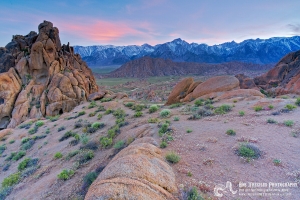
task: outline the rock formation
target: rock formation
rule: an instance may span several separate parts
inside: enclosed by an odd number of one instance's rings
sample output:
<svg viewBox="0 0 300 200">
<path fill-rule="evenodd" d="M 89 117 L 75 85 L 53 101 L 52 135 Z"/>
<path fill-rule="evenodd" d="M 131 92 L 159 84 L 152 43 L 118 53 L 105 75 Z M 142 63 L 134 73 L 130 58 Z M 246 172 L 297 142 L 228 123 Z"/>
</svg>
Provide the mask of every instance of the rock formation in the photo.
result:
<svg viewBox="0 0 300 200">
<path fill-rule="evenodd" d="M 175 176 L 172 169 L 163 159 L 161 150 L 153 145 L 148 143 L 137 143 L 137 141 L 133 144 L 132 144 L 118 153 L 100 174 L 90 187 L 86 196 L 85 195 L 85 200 L 107 199 L 138 199 L 149 200 L 153 199 L 158 200 L 170 200 L 175 199 L 172 194 L 178 192 L 175 183 Z"/>
<path fill-rule="evenodd" d="M 213 99 L 218 100 L 239 97 L 245 98 L 253 96 L 256 97 L 264 97 L 264 95 L 257 90 L 253 89 L 240 89 L 240 81 L 236 77 L 232 76 L 217 76 L 211 78 L 207 80 L 202 83 L 201 81 L 195 82 L 194 83 L 193 78 L 186 78 L 179 82 L 174 88 L 171 92 L 168 98 L 166 105 L 169 105 L 180 102 L 187 102 L 192 101 L 198 98 L 208 99 Z"/>
<path fill-rule="evenodd" d="M 239 83 L 239 85 L 241 89 L 254 89 L 259 90 L 259 89 L 256 85 L 253 79 L 244 75 L 245 74 L 238 74 L 234 76 L 239 80 L 240 85 Z"/>
<path fill-rule="evenodd" d="M 45 21 L 38 26 L 39 33 L 31 32 L 25 36 L 17 35 L 13 37 L 12 41 L 5 46 L 5 48 L 0 48 L 0 72 L 5 72 L 0 75 L 0 108 L 1 112 L 0 117 L 0 128 L 2 129 L 7 127 L 12 128 L 29 118 L 38 118 L 44 116 L 54 116 L 71 110 L 81 102 L 86 100 L 90 94 L 98 91 L 98 87 L 91 71 L 78 54 L 74 54 L 73 48 L 69 44 L 65 45 L 61 45 L 59 35 L 59 31 L 51 22 Z"/>
<path fill-rule="evenodd" d="M 297 52 L 290 53 L 288 54 L 284 57 L 277 63 L 275 67 L 266 73 L 258 77 L 254 78 L 254 80 L 255 84 L 263 89 L 268 91 L 269 93 L 275 95 L 273 96 L 279 95 L 288 94 L 286 93 L 300 94 L 300 51 L 295 51 Z"/>
</svg>

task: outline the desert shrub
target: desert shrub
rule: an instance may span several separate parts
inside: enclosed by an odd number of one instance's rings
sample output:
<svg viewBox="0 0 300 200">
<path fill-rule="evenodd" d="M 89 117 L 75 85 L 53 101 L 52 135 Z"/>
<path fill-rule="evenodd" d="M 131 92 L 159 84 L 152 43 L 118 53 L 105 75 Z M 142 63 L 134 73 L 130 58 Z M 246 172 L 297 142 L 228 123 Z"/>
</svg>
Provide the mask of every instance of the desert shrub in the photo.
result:
<svg viewBox="0 0 300 200">
<path fill-rule="evenodd" d="M 73 139 L 75 140 L 71 140 L 69 143 L 70 146 L 74 146 L 78 144 L 79 142 L 79 140 Z"/>
<path fill-rule="evenodd" d="M 204 108 L 199 108 L 197 112 L 197 115 L 201 117 L 203 117 L 212 116 L 213 114 L 213 113 L 210 109 Z"/>
<path fill-rule="evenodd" d="M 168 123 L 164 123 L 164 125 L 163 123 L 159 129 L 159 136 L 161 136 L 167 132 L 169 128 L 168 129 L 169 125 Z"/>
<path fill-rule="evenodd" d="M 120 149 L 124 148 L 125 144 L 126 143 L 122 140 L 121 140 L 117 142 L 116 142 L 114 146 L 115 149 Z"/>
<path fill-rule="evenodd" d="M 80 140 L 82 144 L 86 145 L 88 143 L 89 139 L 89 138 L 86 134 L 82 134 L 80 137 Z"/>
<path fill-rule="evenodd" d="M 99 108 L 96 109 L 96 112 L 105 111 L 107 109 L 103 108 L 105 107 L 101 105 L 97 107 Z"/>
<path fill-rule="evenodd" d="M 138 112 L 135 112 L 134 117 L 137 118 L 142 116 L 144 114 L 140 111 L 136 111 Z"/>
<path fill-rule="evenodd" d="M 245 114 L 245 112 L 243 111 L 239 111 L 239 116 L 244 116 Z"/>
<path fill-rule="evenodd" d="M 76 121 L 74 125 L 75 130 L 77 128 L 81 128 L 83 126 L 82 121 L 82 119 L 81 119 L 77 121 Z"/>
<path fill-rule="evenodd" d="M 5 200 L 8 195 L 12 192 L 13 188 L 12 186 L 6 186 L 8 187 L 4 187 L 0 188 L 0 198 L 1 200 Z"/>
<path fill-rule="evenodd" d="M 278 166 L 281 165 L 281 160 L 279 159 L 274 159 L 273 161 L 274 165 Z"/>
<path fill-rule="evenodd" d="M 98 130 L 96 128 L 92 127 L 86 127 L 88 128 L 84 128 L 86 129 L 85 133 L 94 133 Z"/>
<path fill-rule="evenodd" d="M 131 107 L 131 108 L 137 112 L 140 111 L 141 111 L 147 106 L 140 104 L 138 104 Z"/>
<path fill-rule="evenodd" d="M 35 124 L 36 127 L 40 127 L 44 125 L 44 122 L 42 121 L 37 121 Z"/>
<path fill-rule="evenodd" d="M 98 121 L 99 120 L 104 116 L 102 114 L 98 114 L 97 117 Z"/>
<path fill-rule="evenodd" d="M 271 118 L 269 118 L 268 120 L 267 118 L 267 123 L 276 124 L 277 122 L 277 121 Z"/>
<path fill-rule="evenodd" d="M 290 127 L 294 125 L 294 121 L 290 120 L 286 120 L 285 122 L 284 120 L 284 125 Z"/>
<path fill-rule="evenodd" d="M 12 160 L 17 161 L 26 155 L 26 152 L 24 151 L 19 151 L 19 152 L 15 154 L 12 158 Z"/>
<path fill-rule="evenodd" d="M 198 106 L 203 106 L 204 104 L 204 99 L 198 99 L 194 102 L 195 106 L 200 107 Z"/>
<path fill-rule="evenodd" d="M 229 135 L 236 135 L 236 132 L 232 129 L 230 129 L 226 131 L 226 134 Z"/>
<path fill-rule="evenodd" d="M 188 116 L 188 120 L 194 120 L 202 118 L 201 117 L 201 116 L 195 113 L 193 114 L 189 117 Z"/>
<path fill-rule="evenodd" d="M 5 178 L 4 179 L 2 183 L 2 186 L 3 188 L 12 186 L 16 184 L 20 181 L 20 177 L 21 173 L 19 172 L 12 174 Z"/>
<path fill-rule="evenodd" d="M 6 146 L 7 145 L 4 144 L 0 145 L 0 155 L 6 150 Z"/>
<path fill-rule="evenodd" d="M 149 109 L 149 113 L 153 113 L 157 111 L 159 108 L 157 105 L 151 105 Z"/>
<path fill-rule="evenodd" d="M 186 131 L 187 133 L 191 133 L 193 131 L 191 129 L 187 129 Z"/>
<path fill-rule="evenodd" d="M 104 114 L 107 115 L 113 113 L 113 110 L 111 109 L 107 109 Z"/>
<path fill-rule="evenodd" d="M 10 168 L 11 164 L 12 163 L 6 163 L 3 167 L 3 169 L 1 170 L 6 171 Z M 0 199 L 1 199 L 1 198 L 0 197 Z"/>
<path fill-rule="evenodd" d="M 256 112 L 261 111 L 263 109 L 262 106 L 255 106 L 254 109 Z"/>
<path fill-rule="evenodd" d="M 134 104 L 133 102 L 129 102 L 125 104 L 125 106 L 130 108 L 135 105 Z"/>
<path fill-rule="evenodd" d="M 160 117 L 165 118 L 169 117 L 171 113 L 172 112 L 168 109 L 163 109 L 160 113 Z"/>
<path fill-rule="evenodd" d="M 271 105 L 268 105 L 269 110 L 270 109 L 273 109 L 274 107 L 274 106 L 270 104 Z"/>
<path fill-rule="evenodd" d="M 97 150 L 99 146 L 99 144 L 95 141 L 91 141 L 89 142 L 83 146 L 80 147 L 80 149 L 93 150 Z"/>
<path fill-rule="evenodd" d="M 33 134 L 37 133 L 38 129 L 38 126 L 34 126 L 34 127 L 28 130 L 28 133 L 32 135 Z"/>
<path fill-rule="evenodd" d="M 288 104 L 284 107 L 288 109 L 288 110 L 292 110 L 296 108 L 296 106 L 291 104 Z"/>
<path fill-rule="evenodd" d="M 99 129 L 104 127 L 104 124 L 99 122 L 94 122 L 91 126 L 92 128 Z"/>
<path fill-rule="evenodd" d="M 237 150 L 237 154 L 240 156 L 247 158 L 259 158 L 261 156 L 261 152 L 258 147 L 254 145 L 249 143 L 244 143 L 246 144 L 241 144 Z"/>
<path fill-rule="evenodd" d="M 104 102 L 108 102 L 112 100 L 112 98 L 103 98 L 99 101 Z"/>
<path fill-rule="evenodd" d="M 204 105 L 213 104 L 214 103 L 213 100 L 209 99 L 207 99 L 204 101 Z"/>
<path fill-rule="evenodd" d="M 64 169 L 62 172 L 57 175 L 58 178 L 65 181 L 66 180 L 70 179 L 74 174 L 75 172 L 74 171 L 70 169 L 68 170 L 69 169 Z"/>
<path fill-rule="evenodd" d="M 62 126 L 58 128 L 58 132 L 65 130 L 65 128 L 66 127 Z"/>
<path fill-rule="evenodd" d="M 63 157 L 62 153 L 60 152 L 58 152 L 54 154 L 54 158 L 57 159 L 59 159 Z"/>
<path fill-rule="evenodd" d="M 175 103 L 169 106 L 171 109 L 181 107 L 182 105 L 182 103 Z"/>
<path fill-rule="evenodd" d="M 179 121 L 181 119 L 177 116 L 175 116 L 173 120 L 175 121 Z"/>
<path fill-rule="evenodd" d="M 37 165 L 35 165 L 33 166 L 28 167 L 24 170 L 23 170 L 21 174 L 21 178 L 25 178 L 30 176 L 31 175 L 36 172 L 36 170 L 41 166 Z"/>
<path fill-rule="evenodd" d="M 88 116 L 91 117 L 95 116 L 96 114 L 96 112 L 92 112 L 91 114 L 90 112 Z"/>
<path fill-rule="evenodd" d="M 298 106 L 300 106 L 300 98 L 297 98 L 295 104 Z"/>
<path fill-rule="evenodd" d="M 38 158 L 32 158 L 34 159 L 30 158 L 26 158 L 21 162 L 20 162 L 18 166 L 18 170 L 21 171 L 26 170 L 24 169 L 29 168 L 37 165 L 38 161 Z"/>
<path fill-rule="evenodd" d="M 70 152 L 69 152 L 65 158 L 67 160 L 69 160 L 76 155 L 80 153 L 80 150 L 74 150 Z"/>
<path fill-rule="evenodd" d="M 88 105 L 88 109 L 90 109 L 96 107 L 97 105 L 95 101 L 93 101 Z"/>
<path fill-rule="evenodd" d="M 30 138 L 26 138 L 25 140 L 22 140 L 20 149 L 22 150 L 26 150 L 25 151 L 29 149 L 35 144 L 35 140 Z"/>
<path fill-rule="evenodd" d="M 114 126 L 109 129 L 107 135 L 108 133 L 108 137 L 113 138 L 115 137 L 117 133 L 120 133 L 120 127 L 117 125 Z"/>
<path fill-rule="evenodd" d="M 50 120 L 52 122 L 57 121 L 59 119 L 60 115 L 55 115 L 57 116 L 47 116 L 46 119 Z"/>
<path fill-rule="evenodd" d="M 168 145 L 166 141 L 161 141 L 160 146 L 160 148 L 166 148 Z"/>
<path fill-rule="evenodd" d="M 221 105 L 221 106 L 216 108 L 215 111 L 216 114 L 225 114 L 230 111 L 231 111 L 232 107 L 230 105 L 225 104 Z"/>
<path fill-rule="evenodd" d="M 47 134 L 51 133 L 50 132 L 50 129 L 48 127 L 45 132 Z"/>
<path fill-rule="evenodd" d="M 85 115 L 87 113 L 84 111 L 80 111 L 77 115 L 77 117 Z"/>
<path fill-rule="evenodd" d="M 26 128 L 24 129 L 29 129 L 33 123 L 32 120 L 31 122 L 23 124 L 22 124 L 18 127 L 21 129 Z"/>
<path fill-rule="evenodd" d="M 166 155 L 166 160 L 171 163 L 178 163 L 180 161 L 180 157 L 177 153 L 173 152 L 168 152 Z"/>
<path fill-rule="evenodd" d="M 158 123 L 159 119 L 158 121 L 158 118 L 149 118 L 148 121 L 148 123 Z"/>
<path fill-rule="evenodd" d="M 113 112 L 113 117 L 114 115 L 117 119 L 121 118 L 124 118 L 126 115 L 125 111 L 121 109 L 118 109 Z"/>
<path fill-rule="evenodd" d="M 94 156 L 94 152 L 91 150 L 83 150 L 78 156 L 77 161 L 80 163 L 78 164 L 83 164 L 91 160 Z"/>
<path fill-rule="evenodd" d="M 187 200 L 203 200 L 203 198 L 199 195 L 196 187 L 194 187 L 190 189 L 187 193 Z"/>
<path fill-rule="evenodd" d="M 75 133 L 71 131 L 67 131 L 59 140 L 59 142 L 63 141 L 69 138 L 74 136 L 75 134 Z"/>
<path fill-rule="evenodd" d="M 103 148 L 106 148 L 112 145 L 112 138 L 105 137 L 101 137 L 100 139 L 100 143 Z"/>
<path fill-rule="evenodd" d="M 83 180 L 83 184 L 81 188 L 81 192 L 80 192 L 83 196 L 87 193 L 88 189 L 93 182 L 95 181 L 98 176 L 100 172 L 98 172 L 97 170 L 93 172 L 90 172 L 84 176 Z"/>
</svg>

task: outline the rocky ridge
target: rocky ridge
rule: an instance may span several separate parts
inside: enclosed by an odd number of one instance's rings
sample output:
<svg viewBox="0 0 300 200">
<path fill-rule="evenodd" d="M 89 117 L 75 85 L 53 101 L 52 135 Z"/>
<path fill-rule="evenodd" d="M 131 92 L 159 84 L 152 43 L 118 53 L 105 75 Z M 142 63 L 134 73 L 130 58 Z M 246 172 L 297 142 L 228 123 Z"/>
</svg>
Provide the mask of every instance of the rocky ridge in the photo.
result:
<svg viewBox="0 0 300 200">
<path fill-rule="evenodd" d="M 217 64 L 200 63 L 184 62 L 173 62 L 172 60 L 159 58 L 144 57 L 126 63 L 119 68 L 107 75 L 107 77 L 129 77 L 142 78 L 154 76 L 172 76 L 170 75 L 179 76 L 192 74 L 197 75 L 211 76 L 229 74 L 227 75 L 244 73 L 248 71 L 255 71 L 265 71 L 270 69 L 274 65 L 263 65 L 248 63 L 236 62 L 232 62 Z M 250 72 L 249 76 L 250 75 L 254 76 Z"/>
</svg>

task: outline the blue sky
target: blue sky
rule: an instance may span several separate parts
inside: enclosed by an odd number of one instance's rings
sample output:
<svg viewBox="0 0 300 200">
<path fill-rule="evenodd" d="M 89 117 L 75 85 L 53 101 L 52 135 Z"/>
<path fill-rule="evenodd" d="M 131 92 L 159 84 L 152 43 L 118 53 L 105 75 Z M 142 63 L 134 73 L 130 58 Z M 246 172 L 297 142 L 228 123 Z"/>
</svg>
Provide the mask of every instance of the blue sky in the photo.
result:
<svg viewBox="0 0 300 200">
<path fill-rule="evenodd" d="M 205 43 L 211 45 L 234 40 L 237 42 L 252 38 L 268 38 L 277 36 L 282 37 L 288 37 L 296 35 L 300 35 L 300 0 L 294 0 L 194 0 L 94 0 L 52 1 L 42 0 L 38 1 L 28 0 L 6 0 L 0 2 L 0 46 L 5 46 L 11 39 L 12 35 L 19 34 L 26 35 L 32 30 L 37 31 L 38 24 L 45 20 L 53 22 L 54 26 L 59 28 L 62 42 L 65 43 L 69 42 L 73 45 L 98 45 L 107 44 L 120 45 L 141 44 L 148 43 L 153 45 L 169 41 L 179 37 L 189 42 Z"/>
</svg>

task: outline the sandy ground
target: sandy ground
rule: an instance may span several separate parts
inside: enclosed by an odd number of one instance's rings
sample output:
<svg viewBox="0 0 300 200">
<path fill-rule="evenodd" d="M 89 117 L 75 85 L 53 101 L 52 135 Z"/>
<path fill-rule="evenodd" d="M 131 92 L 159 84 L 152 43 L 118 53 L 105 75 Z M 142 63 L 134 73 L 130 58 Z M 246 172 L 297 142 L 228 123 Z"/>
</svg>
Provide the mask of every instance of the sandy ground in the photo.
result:
<svg viewBox="0 0 300 200">
<path fill-rule="evenodd" d="M 224 101 L 212 104 L 216 106 L 223 104 L 236 105 L 228 114 L 202 118 L 198 120 L 186 120 L 190 115 L 184 115 L 181 111 L 185 105 L 179 108 L 171 109 L 172 115 L 168 120 L 170 120 L 174 139 L 163 152 L 175 151 L 182 157 L 178 164 L 170 164 L 173 168 L 176 175 L 176 179 L 179 190 L 184 187 L 191 187 L 195 186 L 205 199 L 300 199 L 300 193 L 299 186 L 295 188 L 272 188 L 282 190 L 273 192 L 273 196 L 249 196 L 259 189 L 267 189 L 262 187 L 248 188 L 249 182 L 260 183 L 292 183 L 299 182 L 300 171 L 298 177 L 288 174 L 300 170 L 300 137 L 292 137 L 291 132 L 300 130 L 300 107 L 290 112 L 274 116 L 270 113 L 282 109 L 287 103 L 294 103 L 293 99 L 263 99 L 261 100 L 243 100 L 233 104 L 233 100 Z M 86 109 L 88 102 L 77 107 L 70 113 L 62 115 L 58 121 L 52 122 L 45 120 L 45 125 L 34 135 L 42 135 L 48 127 L 50 131 L 46 138 L 36 141 L 35 145 L 27 152 L 25 157 L 38 158 L 40 167 L 34 174 L 18 183 L 7 199 L 82 199 L 79 194 L 83 182 L 82 180 L 85 175 L 100 166 L 105 166 L 116 153 L 113 148 L 96 150 L 93 159 L 76 170 L 75 174 L 70 180 L 62 181 L 57 179 L 57 174 L 64 169 L 73 167 L 75 160 L 56 159 L 52 158 L 56 152 L 60 151 L 64 156 L 73 150 L 78 149 L 81 144 L 74 146 L 68 145 L 72 138 L 59 143 L 58 140 L 66 131 L 71 130 L 83 135 L 82 129 L 74 129 L 74 122 L 81 118 L 92 122 L 99 121 L 106 124 L 104 128 L 89 136 L 89 141 L 98 141 L 116 121 L 112 115 L 104 115 L 101 120 L 97 120 L 97 115 L 91 118 L 87 115 L 97 109 Z M 121 129 L 121 133 L 113 140 L 115 141 L 146 136 L 153 136 L 160 143 L 157 124 L 150 124 L 146 121 L 151 117 L 159 117 L 159 111 L 150 115 L 145 109 L 143 117 L 133 118 L 134 111 L 124 107 L 122 101 L 105 103 L 105 107 L 110 106 L 114 108 L 121 107 L 128 114 L 126 118 L 129 124 Z M 263 153 L 261 158 L 248 161 L 235 154 L 234 147 L 246 139 L 250 139 Z M 19 150 L 22 137 L 28 137 L 28 130 L 17 128 L 5 141 L 1 141 L 0 145 L 6 142 L 7 148 L 3 155 L 8 155 L 12 152 Z M 219 192 L 225 196 L 218 198 L 214 195 L 214 189 L 217 184 L 225 185 L 228 180 L 232 183 L 232 189 L 238 193 L 232 194 L 228 189 Z M 23 159 L 12 163 L 8 171 L 0 171 L 0 182 L 10 174 L 17 172 L 17 166 Z M 274 104 L 273 110 L 255 112 L 252 107 L 257 103 L 264 105 Z M 66 120 L 65 117 L 74 116 L 81 110 L 85 110 L 87 114 L 77 119 Z M 287 127 L 281 123 L 286 120 L 292 120 L 296 123 L 291 127 Z M 237 132 L 235 136 L 230 136 L 224 133 L 229 129 L 233 129 Z M 269 118 L 275 119 L 279 124 L 269 124 L 265 121 Z M 278 166 L 273 163 L 273 159 L 280 159 L 282 163 Z M 6 164 L 5 157 L 0 157 L 0 164 Z M 56 131 L 61 126 L 65 126 L 65 130 L 61 132 Z M 173 121 L 174 116 L 180 116 L 180 121 Z M 238 112 L 242 110 L 245 111 L 245 115 L 241 117 Z M 7 143 L 12 139 L 16 141 L 12 144 Z M 192 133 L 186 133 L 187 129 L 191 129 Z M 246 187 L 238 186 L 246 182 Z M 181 194 L 175 194 L 179 199 Z M 286 196 L 274 196 L 278 194 Z"/>
</svg>

